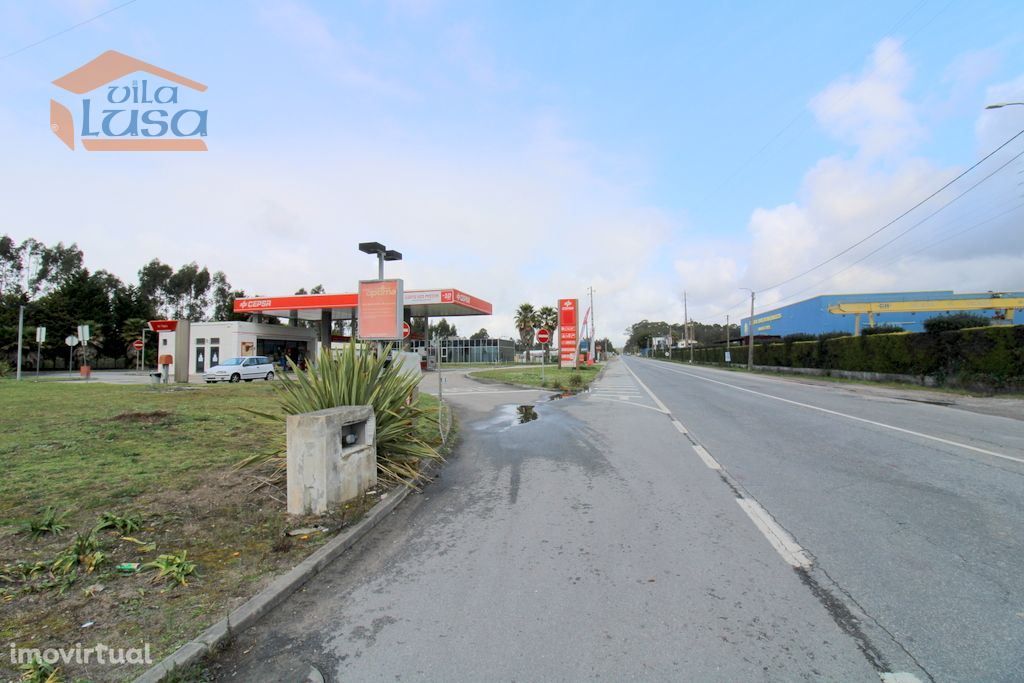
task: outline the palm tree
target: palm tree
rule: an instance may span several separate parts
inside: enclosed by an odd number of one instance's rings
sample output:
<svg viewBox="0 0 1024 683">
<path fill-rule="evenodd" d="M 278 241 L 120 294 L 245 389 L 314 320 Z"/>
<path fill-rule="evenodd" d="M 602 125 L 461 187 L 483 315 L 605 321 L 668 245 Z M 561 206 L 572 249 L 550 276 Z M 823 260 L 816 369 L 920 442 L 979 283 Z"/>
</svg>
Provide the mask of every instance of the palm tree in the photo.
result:
<svg viewBox="0 0 1024 683">
<path fill-rule="evenodd" d="M 554 307 L 548 306 L 544 306 L 538 309 L 537 314 L 538 323 L 540 327 L 547 329 L 554 339 L 557 331 L 558 321 L 558 312 Z M 549 360 L 547 355 L 550 347 L 548 344 L 548 348 L 545 348 L 545 362 Z"/>
<path fill-rule="evenodd" d="M 534 329 L 537 323 L 537 313 L 532 305 L 528 303 L 522 303 L 515 312 L 514 323 L 519 333 L 520 339 L 526 350 L 527 361 L 529 355 L 529 351 L 533 344 L 534 336 Z"/>
</svg>

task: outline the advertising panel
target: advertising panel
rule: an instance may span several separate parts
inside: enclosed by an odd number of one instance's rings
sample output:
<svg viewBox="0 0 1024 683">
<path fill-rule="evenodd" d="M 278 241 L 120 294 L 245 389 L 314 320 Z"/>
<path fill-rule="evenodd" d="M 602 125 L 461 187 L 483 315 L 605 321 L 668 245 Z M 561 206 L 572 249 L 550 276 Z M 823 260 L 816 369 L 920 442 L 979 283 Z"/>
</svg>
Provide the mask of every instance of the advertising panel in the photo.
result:
<svg viewBox="0 0 1024 683">
<path fill-rule="evenodd" d="M 403 281 L 399 279 L 360 281 L 358 297 L 358 337 L 364 340 L 402 340 L 403 306 Z"/>
<path fill-rule="evenodd" d="M 577 367 L 578 319 L 578 299 L 560 299 L 558 303 L 559 319 L 559 339 L 560 367 Z"/>
</svg>

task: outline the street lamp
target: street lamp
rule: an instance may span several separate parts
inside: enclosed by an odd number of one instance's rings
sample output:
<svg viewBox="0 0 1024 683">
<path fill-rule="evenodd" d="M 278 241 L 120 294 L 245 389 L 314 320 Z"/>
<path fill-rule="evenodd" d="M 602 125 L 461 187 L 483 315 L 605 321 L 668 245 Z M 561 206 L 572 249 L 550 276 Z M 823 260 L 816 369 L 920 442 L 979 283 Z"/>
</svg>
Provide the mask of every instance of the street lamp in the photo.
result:
<svg viewBox="0 0 1024 683">
<path fill-rule="evenodd" d="M 402 254 L 395 250 L 388 250 L 385 246 L 378 242 L 363 242 L 359 244 L 359 250 L 368 254 L 376 254 L 378 259 L 378 279 L 384 280 L 384 261 L 397 261 L 402 260 Z"/>
<path fill-rule="evenodd" d="M 1009 106 L 1024 106 L 1024 102 L 1002 102 L 990 104 L 985 107 L 986 110 L 992 110 L 1001 108 Z"/>
<path fill-rule="evenodd" d="M 751 301 L 750 318 L 748 324 L 749 337 L 748 340 L 748 356 L 747 367 L 748 371 L 752 371 L 753 367 L 753 354 L 754 332 L 754 310 L 755 292 L 753 289 L 745 288 L 739 288 L 745 291 L 749 291 L 751 295 Z"/>
</svg>

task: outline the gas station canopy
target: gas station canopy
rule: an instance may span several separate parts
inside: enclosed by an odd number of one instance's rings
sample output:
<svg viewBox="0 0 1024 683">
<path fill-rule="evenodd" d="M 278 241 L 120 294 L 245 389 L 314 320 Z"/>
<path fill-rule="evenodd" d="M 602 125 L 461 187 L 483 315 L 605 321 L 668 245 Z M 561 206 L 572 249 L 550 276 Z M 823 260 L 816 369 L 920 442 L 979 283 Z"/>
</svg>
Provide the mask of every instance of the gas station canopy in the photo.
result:
<svg viewBox="0 0 1024 683">
<path fill-rule="evenodd" d="M 301 320 L 320 321 L 326 311 L 330 311 L 332 320 L 355 319 L 358 305 L 358 294 L 346 294 L 318 294 L 241 298 L 235 300 L 233 310 L 237 313 L 261 314 L 278 317 L 288 317 L 295 313 Z M 437 289 L 433 290 L 409 290 L 404 292 L 404 308 L 411 317 L 452 317 L 472 315 L 490 315 L 493 307 L 490 303 L 455 289 Z"/>
</svg>

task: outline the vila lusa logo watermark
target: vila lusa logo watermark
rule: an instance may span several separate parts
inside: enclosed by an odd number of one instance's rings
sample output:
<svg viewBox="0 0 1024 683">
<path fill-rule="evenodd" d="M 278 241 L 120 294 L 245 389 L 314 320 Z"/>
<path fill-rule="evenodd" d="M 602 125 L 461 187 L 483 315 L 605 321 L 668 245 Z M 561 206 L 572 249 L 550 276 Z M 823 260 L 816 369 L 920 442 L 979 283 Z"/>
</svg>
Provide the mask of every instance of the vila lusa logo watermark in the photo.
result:
<svg viewBox="0 0 1024 683">
<path fill-rule="evenodd" d="M 115 51 L 107 51 L 88 63 L 52 82 L 57 86 L 81 98 L 69 107 L 54 99 L 50 100 L 50 122 L 52 131 L 70 149 L 75 150 L 77 140 L 86 151 L 206 151 L 207 120 L 208 110 L 193 106 L 194 94 L 206 92 L 207 85 Z"/>
</svg>

